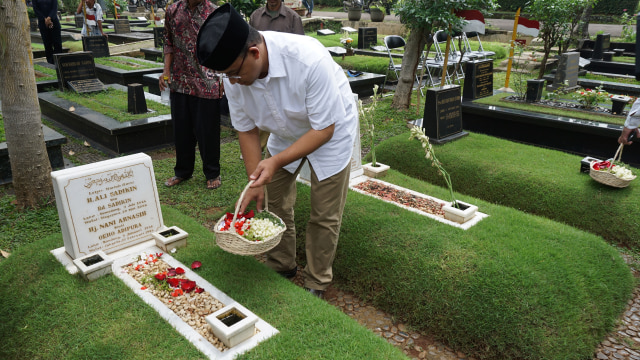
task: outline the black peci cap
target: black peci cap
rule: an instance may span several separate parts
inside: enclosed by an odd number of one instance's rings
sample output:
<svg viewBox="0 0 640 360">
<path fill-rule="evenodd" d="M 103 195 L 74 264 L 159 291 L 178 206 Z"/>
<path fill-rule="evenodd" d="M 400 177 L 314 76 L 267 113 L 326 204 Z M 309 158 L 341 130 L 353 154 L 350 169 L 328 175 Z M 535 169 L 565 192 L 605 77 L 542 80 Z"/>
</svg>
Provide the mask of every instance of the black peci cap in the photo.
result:
<svg viewBox="0 0 640 360">
<path fill-rule="evenodd" d="M 208 18 L 200 28 L 197 39 L 197 57 L 198 61 L 201 65 L 216 71 L 220 71 L 226 69 L 237 59 L 244 47 L 248 37 L 250 28 L 248 23 L 244 19 L 229 3 L 225 3 L 210 14 Z"/>
</svg>

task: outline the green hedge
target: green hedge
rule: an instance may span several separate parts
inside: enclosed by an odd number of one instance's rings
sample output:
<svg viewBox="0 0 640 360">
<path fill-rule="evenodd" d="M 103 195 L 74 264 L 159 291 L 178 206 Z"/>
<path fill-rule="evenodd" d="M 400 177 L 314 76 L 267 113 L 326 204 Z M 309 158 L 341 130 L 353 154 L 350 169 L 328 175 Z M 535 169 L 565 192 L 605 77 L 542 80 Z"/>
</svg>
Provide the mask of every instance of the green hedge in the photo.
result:
<svg viewBox="0 0 640 360">
<path fill-rule="evenodd" d="M 629 14 L 635 14 L 638 4 L 638 0 L 625 0 L 615 1 L 599 0 L 593 10 L 593 14 L 614 15 L 621 15 L 626 8 Z M 518 7 L 522 8 L 522 11 L 526 11 L 526 6 L 529 0 L 498 0 L 499 8 L 500 11 L 510 11 L 514 12 L 517 11 Z"/>
<path fill-rule="evenodd" d="M 640 184 L 637 179 L 629 187 L 622 189 L 612 188 L 598 183 L 579 171 L 581 156 L 519 144 L 479 134 L 473 134 L 444 146 L 435 146 L 435 152 L 449 173 L 454 184 L 454 191 L 565 223 L 601 236 L 613 243 L 636 248 L 640 247 L 640 232 L 636 231 L 640 220 Z M 393 138 L 382 143 L 376 151 L 378 161 L 393 164 L 395 169 L 410 176 L 443 186 L 445 182 L 426 161 L 417 141 L 409 142 L 408 135 Z"/>
</svg>

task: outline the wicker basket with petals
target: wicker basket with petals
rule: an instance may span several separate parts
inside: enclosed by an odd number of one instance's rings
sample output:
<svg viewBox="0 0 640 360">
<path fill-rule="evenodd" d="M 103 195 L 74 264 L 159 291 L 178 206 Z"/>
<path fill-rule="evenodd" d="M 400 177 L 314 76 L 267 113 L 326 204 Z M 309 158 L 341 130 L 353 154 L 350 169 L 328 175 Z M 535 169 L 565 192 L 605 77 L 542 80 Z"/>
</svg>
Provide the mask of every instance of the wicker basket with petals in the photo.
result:
<svg viewBox="0 0 640 360">
<path fill-rule="evenodd" d="M 595 160 L 590 163 L 590 170 L 589 175 L 596 181 L 603 184 L 614 187 L 619 188 L 623 188 L 628 186 L 630 182 L 636 178 L 636 176 L 630 179 L 623 179 L 619 178 L 608 170 L 600 171 L 602 170 L 595 170 L 593 165 L 597 163 Z M 624 145 L 620 143 L 620 146 L 617 151 L 611 163 L 613 166 L 613 162 L 617 161 L 621 158 L 622 154 L 622 149 Z"/>
<path fill-rule="evenodd" d="M 237 203 L 230 229 L 225 231 L 218 230 L 226 219 L 226 215 L 221 218 L 216 224 L 213 231 L 216 235 L 216 242 L 220 248 L 230 253 L 238 255 L 255 255 L 263 253 L 278 245 L 286 228 L 286 226 L 278 216 L 268 211 L 268 194 L 265 188 L 265 210 L 272 216 L 279 220 L 283 226 L 276 234 L 266 239 L 259 241 L 251 241 L 236 233 L 235 228 L 235 224 L 242 201 L 247 191 L 253 183 L 252 179 L 244 189 Z"/>
</svg>

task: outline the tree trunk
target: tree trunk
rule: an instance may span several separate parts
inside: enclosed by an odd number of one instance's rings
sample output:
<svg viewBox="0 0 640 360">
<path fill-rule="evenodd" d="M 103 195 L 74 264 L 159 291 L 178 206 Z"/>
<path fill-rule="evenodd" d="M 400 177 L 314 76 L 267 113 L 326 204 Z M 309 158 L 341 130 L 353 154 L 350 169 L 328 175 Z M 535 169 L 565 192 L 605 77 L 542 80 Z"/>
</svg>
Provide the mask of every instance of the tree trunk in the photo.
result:
<svg viewBox="0 0 640 360">
<path fill-rule="evenodd" d="M 0 0 L 0 94 L 5 131 L 16 199 L 19 207 L 37 207 L 53 199 L 53 190 L 51 176 L 51 168 L 47 153 L 42 126 L 40 109 L 38 101 L 34 70 L 32 66 L 32 57 L 27 9 L 24 0 Z"/>
<path fill-rule="evenodd" d="M 398 81 L 392 104 L 392 107 L 396 109 L 406 109 L 409 107 L 412 90 L 415 79 L 416 70 L 425 44 L 425 39 L 426 27 L 412 30 L 407 40 L 402 61 L 402 67 Z"/>
<path fill-rule="evenodd" d="M 585 39 L 589 38 L 588 26 L 589 26 L 590 21 L 590 17 L 592 13 L 593 9 L 593 1 L 590 1 L 584 9 L 580 20 L 578 34 L 581 39 Z"/>
</svg>

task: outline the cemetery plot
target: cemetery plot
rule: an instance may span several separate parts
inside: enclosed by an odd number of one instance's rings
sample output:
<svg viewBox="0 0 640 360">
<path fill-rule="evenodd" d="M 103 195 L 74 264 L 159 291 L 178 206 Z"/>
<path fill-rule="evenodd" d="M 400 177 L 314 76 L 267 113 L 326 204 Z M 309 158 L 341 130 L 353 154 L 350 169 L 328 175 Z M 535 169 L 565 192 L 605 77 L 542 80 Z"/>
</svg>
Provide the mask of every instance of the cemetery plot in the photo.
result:
<svg viewBox="0 0 640 360">
<path fill-rule="evenodd" d="M 106 84 L 110 84 L 114 83 L 122 85 L 126 85 L 132 83 L 142 83 L 144 74 L 161 73 L 163 69 L 163 64 L 147 60 L 122 56 L 111 57 L 96 59 L 96 73 L 99 79 Z"/>
<path fill-rule="evenodd" d="M 39 101 L 43 115 L 50 117 L 53 121 L 81 137 L 87 138 L 89 142 L 110 154 L 125 154 L 139 151 L 167 146 L 173 143 L 173 134 L 171 118 L 168 107 L 160 104 L 160 97 L 146 93 L 147 103 L 151 110 L 158 105 L 168 113 L 162 115 L 157 113 L 146 115 L 137 115 L 138 119 L 126 122 L 120 122 L 116 118 L 104 115 L 102 111 L 97 111 L 60 97 L 54 92 L 39 93 Z M 127 97 L 126 89 L 120 85 L 113 84 L 106 87 L 121 91 L 122 96 Z M 127 110 L 121 110 L 124 115 Z"/>
</svg>

